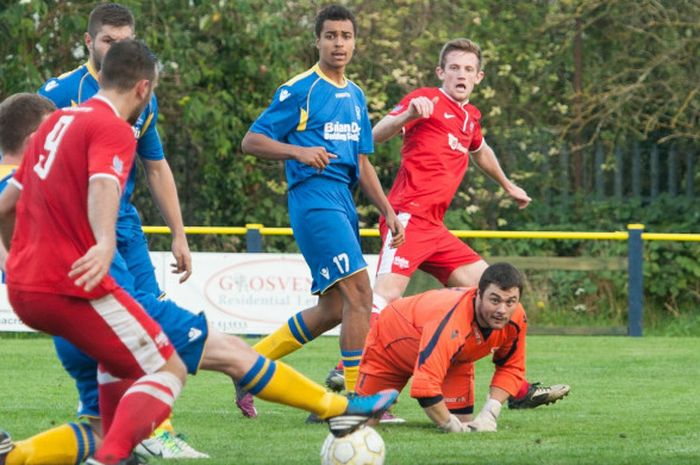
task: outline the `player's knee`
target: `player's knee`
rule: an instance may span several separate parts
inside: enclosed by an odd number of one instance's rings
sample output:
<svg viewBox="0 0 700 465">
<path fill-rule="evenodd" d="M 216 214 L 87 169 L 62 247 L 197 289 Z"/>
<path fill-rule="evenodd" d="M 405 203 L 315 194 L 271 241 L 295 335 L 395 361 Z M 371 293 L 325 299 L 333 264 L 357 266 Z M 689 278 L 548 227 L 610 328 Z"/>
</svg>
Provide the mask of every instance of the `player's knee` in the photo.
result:
<svg viewBox="0 0 700 465">
<path fill-rule="evenodd" d="M 222 372 L 235 379 L 238 379 L 246 373 L 246 367 L 250 366 L 259 356 L 245 341 L 238 337 L 225 334 L 219 331 L 210 331 L 205 351 L 202 359 L 201 368 L 203 369 Z"/>
<path fill-rule="evenodd" d="M 351 304 L 347 307 L 357 308 L 360 311 L 364 311 L 368 312 L 371 310 L 373 293 L 368 279 L 358 279 L 354 280 L 350 280 L 341 287 L 341 289 L 345 302 Z"/>
<path fill-rule="evenodd" d="M 403 291 L 397 288 L 390 288 L 388 289 L 382 289 L 379 293 L 375 288 L 373 295 L 373 305 L 375 305 L 381 309 L 383 308 L 392 302 L 402 297 Z"/>
<path fill-rule="evenodd" d="M 177 353 L 173 353 L 173 355 L 168 359 L 166 363 L 160 371 L 167 371 L 177 377 L 184 386 L 187 376 L 187 370 L 186 366 L 180 357 Z"/>
</svg>

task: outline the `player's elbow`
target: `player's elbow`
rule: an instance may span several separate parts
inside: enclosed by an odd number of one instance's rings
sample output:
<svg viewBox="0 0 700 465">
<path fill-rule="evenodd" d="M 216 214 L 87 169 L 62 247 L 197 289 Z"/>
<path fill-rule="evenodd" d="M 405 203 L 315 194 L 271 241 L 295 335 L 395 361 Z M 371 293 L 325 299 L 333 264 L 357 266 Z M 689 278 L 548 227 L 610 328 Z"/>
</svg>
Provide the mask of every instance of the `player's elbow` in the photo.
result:
<svg viewBox="0 0 700 465">
<path fill-rule="evenodd" d="M 3 195 L 0 195 L 0 222 L 4 223 L 14 217 L 16 206 L 16 197 L 12 196 L 9 192 L 4 192 Z"/>
<path fill-rule="evenodd" d="M 386 123 L 380 121 L 372 130 L 372 135 L 374 143 L 380 144 L 386 141 L 395 135 L 399 131 L 388 128 Z"/>
<path fill-rule="evenodd" d="M 6 203 L 0 203 L 0 223 L 4 223 L 6 221 L 13 215 L 15 210 L 14 207 Z"/>
<path fill-rule="evenodd" d="M 244 153 L 248 153 L 255 154 L 256 152 L 255 147 L 256 149 L 255 137 L 256 139 L 256 134 L 248 131 L 245 135 L 241 143 L 241 148 Z"/>
</svg>

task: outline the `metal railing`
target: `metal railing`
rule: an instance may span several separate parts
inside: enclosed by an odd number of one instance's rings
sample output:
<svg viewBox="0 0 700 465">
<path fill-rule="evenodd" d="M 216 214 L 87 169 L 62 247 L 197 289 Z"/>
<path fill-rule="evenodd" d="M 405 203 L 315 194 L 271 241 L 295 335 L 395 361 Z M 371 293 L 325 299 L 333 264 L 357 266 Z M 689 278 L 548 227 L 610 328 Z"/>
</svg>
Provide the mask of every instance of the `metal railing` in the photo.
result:
<svg viewBox="0 0 700 465">
<path fill-rule="evenodd" d="M 457 230 L 451 231 L 456 237 L 463 238 L 529 239 L 572 240 L 600 240 L 627 241 L 628 299 L 628 336 L 639 337 L 643 335 L 643 249 L 644 241 L 689 241 L 700 242 L 700 234 L 662 233 L 644 233 L 644 224 L 629 224 L 627 231 L 607 232 L 526 231 L 473 231 Z M 215 227 L 193 226 L 185 227 L 185 232 L 189 234 L 246 235 L 247 251 L 253 253 L 263 252 L 263 236 L 283 235 L 292 236 L 292 229 L 288 227 L 266 227 L 261 224 L 248 224 L 244 227 Z M 170 234 L 170 229 L 165 226 L 143 226 L 144 232 L 150 234 Z M 378 229 L 360 229 L 361 237 L 379 237 Z"/>
</svg>

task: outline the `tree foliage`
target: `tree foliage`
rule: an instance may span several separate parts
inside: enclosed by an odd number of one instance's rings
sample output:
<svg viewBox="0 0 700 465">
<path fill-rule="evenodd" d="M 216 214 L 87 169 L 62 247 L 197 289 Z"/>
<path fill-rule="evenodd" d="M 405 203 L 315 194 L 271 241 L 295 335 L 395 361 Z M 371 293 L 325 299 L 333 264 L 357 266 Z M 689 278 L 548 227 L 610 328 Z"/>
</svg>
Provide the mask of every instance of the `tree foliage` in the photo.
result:
<svg viewBox="0 0 700 465">
<path fill-rule="evenodd" d="M 631 205 L 626 201 L 591 208 L 592 165 L 586 161 L 596 146 L 604 149 L 608 168 L 615 148 L 631 142 L 662 146 L 675 142 L 685 150 L 698 151 L 700 3 L 695 0 L 663 2 L 656 0 L 576 0 L 513 2 L 482 0 L 361 0 L 347 3 L 355 12 L 359 25 L 358 45 L 348 73 L 366 92 L 371 115 L 375 122 L 414 87 L 438 85 L 434 71 L 442 43 L 454 37 L 470 37 L 484 48 L 486 77 L 471 99 L 481 109 L 487 140 L 496 150 L 508 174 L 533 195 L 534 205 L 520 213 L 492 183 L 472 168 L 446 219 L 452 228 L 620 229 L 628 219 L 647 223 L 648 229 L 677 225 L 683 230 L 699 230 L 699 218 L 656 216 L 646 202 Z M 240 142 L 250 124 L 267 105 L 277 86 L 316 62 L 313 17 L 322 4 L 312 0 L 221 0 L 217 2 L 186 0 L 124 1 L 137 17 L 137 34 L 157 52 L 163 65 L 158 91 L 160 108 L 159 129 L 179 187 L 185 222 L 192 225 L 239 225 L 261 223 L 272 226 L 288 225 L 283 164 L 264 161 L 241 153 Z M 0 96 L 37 89 L 46 78 L 73 69 L 87 59 L 82 37 L 93 2 L 41 0 L 4 1 L 0 15 Z M 398 168 L 400 139 L 379 146 L 373 159 L 381 179 L 387 188 Z M 142 186 L 135 198 L 147 224 L 161 223 L 158 214 Z M 371 228 L 377 221 L 377 213 L 363 198 L 357 197 L 363 225 Z M 237 238 L 208 238 L 198 246 L 238 250 Z M 273 246 L 281 250 L 292 246 L 281 241 Z M 699 179 L 696 162 L 692 175 Z M 595 216 L 603 209 L 608 217 Z M 565 191 L 571 179 L 572 193 Z"/>
</svg>

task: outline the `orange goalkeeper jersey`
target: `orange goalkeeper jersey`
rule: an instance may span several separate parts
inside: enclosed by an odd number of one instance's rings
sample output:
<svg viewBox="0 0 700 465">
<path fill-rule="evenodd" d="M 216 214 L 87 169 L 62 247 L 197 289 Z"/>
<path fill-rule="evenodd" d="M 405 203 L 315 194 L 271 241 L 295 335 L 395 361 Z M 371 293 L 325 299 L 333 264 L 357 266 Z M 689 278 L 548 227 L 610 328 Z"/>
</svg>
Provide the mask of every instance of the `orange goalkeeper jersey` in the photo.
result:
<svg viewBox="0 0 700 465">
<path fill-rule="evenodd" d="M 450 377 L 461 376 L 459 366 L 466 363 L 472 363 L 490 354 L 496 367 L 491 384 L 515 395 L 525 379 L 525 341 L 527 322 L 523 307 L 519 304 L 507 325 L 502 329 L 488 332 L 481 329 L 477 323 L 474 311 L 477 288 L 467 289 L 454 288 L 429 291 L 412 297 L 400 299 L 392 303 L 381 314 L 378 323 L 383 344 L 391 344 L 391 340 L 415 339 L 414 353 L 403 355 L 408 359 L 415 360 L 413 370 L 413 381 L 410 394 L 415 398 L 435 397 L 442 394 L 441 388 L 445 382 L 465 383 L 460 379 L 450 380 Z"/>
</svg>

